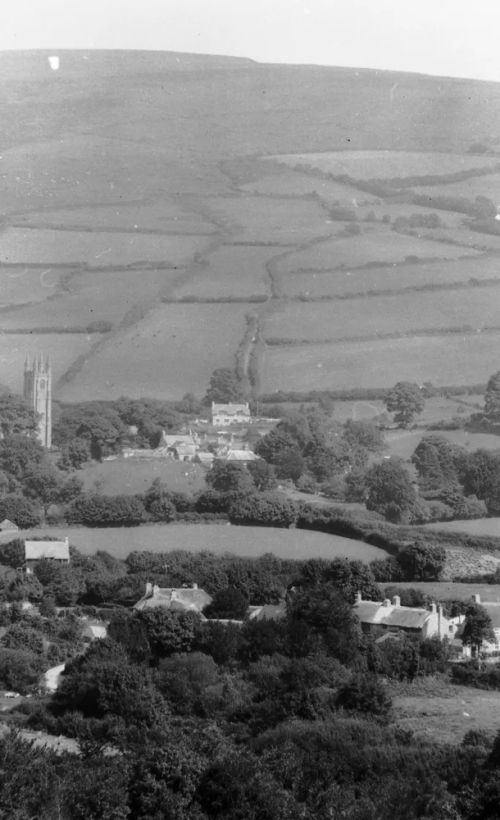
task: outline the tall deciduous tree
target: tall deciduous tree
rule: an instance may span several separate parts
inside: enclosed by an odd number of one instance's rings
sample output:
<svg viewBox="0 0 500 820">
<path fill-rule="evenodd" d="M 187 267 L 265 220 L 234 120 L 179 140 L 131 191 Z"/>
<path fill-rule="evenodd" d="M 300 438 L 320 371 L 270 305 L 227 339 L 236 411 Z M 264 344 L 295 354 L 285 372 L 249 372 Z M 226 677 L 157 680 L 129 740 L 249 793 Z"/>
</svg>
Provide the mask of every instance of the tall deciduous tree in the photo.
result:
<svg viewBox="0 0 500 820">
<path fill-rule="evenodd" d="M 411 514 L 417 503 L 416 495 L 407 472 L 399 462 L 391 459 L 375 465 L 368 471 L 365 481 L 367 492 L 366 506 L 369 510 L 373 510 L 382 514 L 388 519 L 398 521 L 410 518 Z"/>
<path fill-rule="evenodd" d="M 425 405 L 425 399 L 423 393 L 418 384 L 407 382 L 398 382 L 388 393 L 385 400 L 385 404 L 388 411 L 395 413 L 394 420 L 400 426 L 405 428 L 409 426 L 417 414 L 421 413 Z"/>
<path fill-rule="evenodd" d="M 244 394 L 242 386 L 235 372 L 229 368 L 220 368 L 213 371 L 210 379 L 209 386 L 204 399 L 205 404 L 238 402 L 243 400 Z"/>
<path fill-rule="evenodd" d="M 0 395 L 0 429 L 4 437 L 18 434 L 23 435 L 33 435 L 37 428 L 37 414 L 31 406 L 21 397 L 8 393 L 4 393 Z"/>
<path fill-rule="evenodd" d="M 469 646 L 476 651 L 480 651 L 483 642 L 488 641 L 494 641 L 495 637 L 493 631 L 491 619 L 486 609 L 479 604 L 473 603 L 468 606 L 462 635 L 462 643 Z"/>
</svg>

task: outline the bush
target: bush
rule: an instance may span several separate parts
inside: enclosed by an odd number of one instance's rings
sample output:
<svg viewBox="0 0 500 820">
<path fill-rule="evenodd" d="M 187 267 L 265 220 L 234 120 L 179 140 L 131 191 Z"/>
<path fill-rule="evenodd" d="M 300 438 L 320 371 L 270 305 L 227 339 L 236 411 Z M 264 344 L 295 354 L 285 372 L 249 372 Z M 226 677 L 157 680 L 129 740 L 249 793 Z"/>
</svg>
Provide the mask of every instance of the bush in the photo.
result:
<svg viewBox="0 0 500 820">
<path fill-rule="evenodd" d="M 289 528 L 296 520 L 296 508 L 293 502 L 277 493 L 261 493 L 246 496 L 234 500 L 229 509 L 229 517 L 232 523 L 243 525 L 252 525 Z"/>
</svg>

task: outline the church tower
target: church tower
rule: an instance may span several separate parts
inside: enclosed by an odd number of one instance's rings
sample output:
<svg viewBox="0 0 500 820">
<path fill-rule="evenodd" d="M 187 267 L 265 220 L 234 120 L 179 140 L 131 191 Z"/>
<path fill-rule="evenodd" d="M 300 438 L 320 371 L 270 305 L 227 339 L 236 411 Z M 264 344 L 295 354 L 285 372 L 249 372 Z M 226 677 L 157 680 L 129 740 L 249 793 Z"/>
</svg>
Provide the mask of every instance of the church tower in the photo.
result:
<svg viewBox="0 0 500 820">
<path fill-rule="evenodd" d="M 51 409 L 51 403 L 52 375 L 50 362 L 48 358 L 44 360 L 40 354 L 34 358 L 31 367 L 26 357 L 24 369 L 24 399 L 38 414 L 38 428 L 37 437 L 43 446 L 48 449 L 51 447 L 52 422 Z"/>
</svg>

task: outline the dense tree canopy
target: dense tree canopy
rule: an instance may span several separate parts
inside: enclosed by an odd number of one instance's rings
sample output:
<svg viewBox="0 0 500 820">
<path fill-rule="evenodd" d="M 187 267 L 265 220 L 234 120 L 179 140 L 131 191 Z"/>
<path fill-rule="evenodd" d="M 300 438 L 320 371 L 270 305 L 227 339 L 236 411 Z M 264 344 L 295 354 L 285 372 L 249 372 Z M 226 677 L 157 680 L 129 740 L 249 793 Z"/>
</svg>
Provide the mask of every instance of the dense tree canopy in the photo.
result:
<svg viewBox="0 0 500 820">
<path fill-rule="evenodd" d="M 425 399 L 422 391 L 418 385 L 410 382 L 398 382 L 388 393 L 385 400 L 386 407 L 389 412 L 395 413 L 394 419 L 397 424 L 402 427 L 408 427 L 412 422 L 415 416 L 423 411 L 425 404 Z"/>
</svg>

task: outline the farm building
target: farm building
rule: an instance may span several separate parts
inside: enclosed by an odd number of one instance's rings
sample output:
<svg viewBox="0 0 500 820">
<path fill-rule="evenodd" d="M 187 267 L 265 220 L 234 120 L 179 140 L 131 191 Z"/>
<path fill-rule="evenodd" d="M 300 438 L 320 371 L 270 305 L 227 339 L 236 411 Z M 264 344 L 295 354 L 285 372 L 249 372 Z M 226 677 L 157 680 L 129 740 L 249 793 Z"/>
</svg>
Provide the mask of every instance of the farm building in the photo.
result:
<svg viewBox="0 0 500 820">
<path fill-rule="evenodd" d="M 13 522 L 8 519 L 4 519 L 0 524 L 0 533 L 13 533 L 19 531 L 19 527 Z"/>
<path fill-rule="evenodd" d="M 444 617 L 442 607 L 433 603 L 430 609 L 401 606 L 399 595 L 394 597 L 391 602 L 388 598 L 381 602 L 363 600 L 359 592 L 354 605 L 354 611 L 360 622 L 363 632 L 403 632 L 423 638 L 437 637 L 441 639 L 454 637 L 457 627 L 452 621 Z"/>
<path fill-rule="evenodd" d="M 69 540 L 67 537 L 64 541 L 48 541 L 41 540 L 39 541 L 25 540 L 25 556 L 26 572 L 30 573 L 34 564 L 41 560 L 49 560 L 61 563 L 70 563 Z"/>
<path fill-rule="evenodd" d="M 192 587 L 170 588 L 161 588 L 148 582 L 146 585 L 145 595 L 134 605 L 134 608 L 140 610 L 154 609 L 160 607 L 176 611 L 188 611 L 201 613 L 204 607 L 211 603 L 212 597 L 194 583 Z"/>
<path fill-rule="evenodd" d="M 212 425 L 216 427 L 221 426 L 226 426 L 236 424 L 248 423 L 250 419 L 250 411 L 248 403 L 240 404 L 233 403 L 223 404 L 212 403 L 212 408 L 211 412 L 212 418 Z"/>
</svg>

